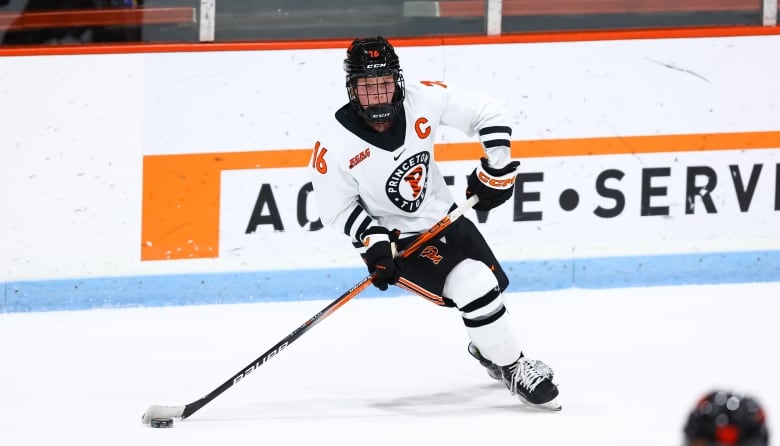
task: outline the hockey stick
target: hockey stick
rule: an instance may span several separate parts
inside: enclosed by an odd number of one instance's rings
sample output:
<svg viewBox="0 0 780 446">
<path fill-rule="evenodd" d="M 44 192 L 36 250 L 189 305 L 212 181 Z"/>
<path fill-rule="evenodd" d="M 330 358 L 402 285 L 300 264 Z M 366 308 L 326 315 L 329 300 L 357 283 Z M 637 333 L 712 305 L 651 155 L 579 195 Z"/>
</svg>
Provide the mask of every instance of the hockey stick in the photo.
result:
<svg viewBox="0 0 780 446">
<path fill-rule="evenodd" d="M 369 275 L 301 325 L 259 357 L 205 396 L 184 406 L 151 405 L 142 416 L 142 422 L 148 424 L 155 418 L 177 418 L 186 419 L 228 389 L 243 379 L 253 371 L 286 348 L 301 336 L 369 286 L 373 279 L 374 275 Z M 438 235 L 477 203 L 478 199 L 477 195 L 472 195 L 469 199 L 448 214 L 424 233 L 420 235 L 405 249 L 397 255 L 402 258 L 408 257 L 421 247 L 425 243 Z"/>
</svg>

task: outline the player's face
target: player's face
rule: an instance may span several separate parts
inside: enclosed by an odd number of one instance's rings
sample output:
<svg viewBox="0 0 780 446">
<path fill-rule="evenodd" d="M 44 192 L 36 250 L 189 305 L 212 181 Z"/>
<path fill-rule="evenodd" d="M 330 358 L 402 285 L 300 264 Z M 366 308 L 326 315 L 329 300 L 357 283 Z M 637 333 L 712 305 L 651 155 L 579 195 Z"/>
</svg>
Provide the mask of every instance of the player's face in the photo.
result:
<svg viewBox="0 0 780 446">
<path fill-rule="evenodd" d="M 390 104 L 395 92 L 395 83 L 393 75 L 386 75 L 386 76 L 358 78 L 356 81 L 356 91 L 361 105 L 365 108 L 374 105 L 383 105 Z"/>
</svg>

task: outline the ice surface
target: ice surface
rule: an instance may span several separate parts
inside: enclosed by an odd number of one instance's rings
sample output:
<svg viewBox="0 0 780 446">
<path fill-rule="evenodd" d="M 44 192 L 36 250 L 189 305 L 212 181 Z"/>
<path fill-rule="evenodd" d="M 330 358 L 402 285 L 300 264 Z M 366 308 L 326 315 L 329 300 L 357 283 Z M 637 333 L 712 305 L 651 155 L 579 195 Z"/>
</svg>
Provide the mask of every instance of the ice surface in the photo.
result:
<svg viewBox="0 0 780 446">
<path fill-rule="evenodd" d="M 562 291 L 506 294 L 506 302 L 528 356 L 544 360 L 555 369 L 563 412 L 543 412 L 525 407 L 496 382 L 466 353 L 467 338 L 456 310 L 439 308 L 417 297 L 352 300 L 275 357 L 186 420 L 176 420 L 173 429 L 153 429 L 139 421 L 144 410 L 152 404 L 185 405 L 205 395 L 255 359 L 330 302 L 326 301 L 0 314 L 0 443 L 7 445 L 212 445 L 216 444 L 351 445 L 497 444 L 502 445 L 679 445 L 686 414 L 700 395 L 715 387 L 734 388 L 753 394 L 765 405 L 771 433 L 780 432 L 780 283 Z"/>
</svg>

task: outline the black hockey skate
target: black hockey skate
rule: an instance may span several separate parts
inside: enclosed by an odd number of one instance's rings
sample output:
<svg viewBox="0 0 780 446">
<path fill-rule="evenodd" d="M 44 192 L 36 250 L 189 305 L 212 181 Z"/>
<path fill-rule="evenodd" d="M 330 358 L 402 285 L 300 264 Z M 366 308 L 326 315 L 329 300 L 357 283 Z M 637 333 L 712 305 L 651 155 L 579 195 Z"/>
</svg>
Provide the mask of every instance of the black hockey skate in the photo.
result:
<svg viewBox="0 0 780 446">
<path fill-rule="evenodd" d="M 558 390 L 556 385 L 552 382 L 553 376 L 553 370 L 541 361 L 527 359 L 523 355 L 514 363 L 507 366 L 499 366 L 482 356 L 479 350 L 473 343 L 469 343 L 468 352 L 484 366 L 491 378 L 502 381 L 513 395 L 517 395 L 522 401 L 532 406 L 555 411 L 561 410 L 561 405 L 557 402 Z"/>
</svg>

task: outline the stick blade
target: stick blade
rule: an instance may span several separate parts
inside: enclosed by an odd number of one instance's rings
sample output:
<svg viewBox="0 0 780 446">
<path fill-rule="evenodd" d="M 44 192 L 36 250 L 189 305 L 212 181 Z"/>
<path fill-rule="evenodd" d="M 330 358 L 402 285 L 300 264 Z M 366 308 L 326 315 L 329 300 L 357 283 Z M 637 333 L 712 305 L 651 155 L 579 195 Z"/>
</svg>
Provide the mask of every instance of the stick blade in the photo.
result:
<svg viewBox="0 0 780 446">
<path fill-rule="evenodd" d="M 185 410 L 185 406 L 174 406 L 152 405 L 145 412 L 142 416 L 142 424 L 149 424 L 153 418 L 181 418 Z"/>
</svg>

